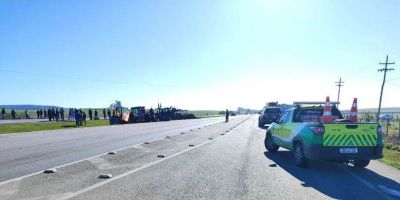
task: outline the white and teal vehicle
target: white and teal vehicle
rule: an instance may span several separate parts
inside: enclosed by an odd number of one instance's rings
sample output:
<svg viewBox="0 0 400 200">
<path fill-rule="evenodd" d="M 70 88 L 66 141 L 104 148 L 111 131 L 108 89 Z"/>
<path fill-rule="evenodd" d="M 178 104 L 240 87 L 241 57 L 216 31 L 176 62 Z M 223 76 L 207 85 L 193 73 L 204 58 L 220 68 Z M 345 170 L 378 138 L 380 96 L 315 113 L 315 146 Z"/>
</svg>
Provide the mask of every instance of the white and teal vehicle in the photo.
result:
<svg viewBox="0 0 400 200">
<path fill-rule="evenodd" d="M 332 107 L 332 112 L 333 121 L 329 123 L 322 123 L 321 118 L 324 111 L 323 102 L 319 102 L 319 106 L 314 101 L 313 106 L 306 103 L 300 105 L 298 104 L 284 112 L 276 123 L 272 123 L 266 132 L 265 145 L 266 149 L 270 152 L 276 152 L 281 147 L 285 148 L 294 152 L 295 164 L 298 166 L 305 166 L 308 160 L 323 160 L 347 163 L 351 163 L 356 167 L 362 168 L 367 166 L 371 159 L 378 159 L 383 157 L 382 152 L 383 148 L 382 133 L 382 127 L 377 123 L 363 123 L 353 122 L 344 119 L 341 113 L 334 104 Z"/>
</svg>

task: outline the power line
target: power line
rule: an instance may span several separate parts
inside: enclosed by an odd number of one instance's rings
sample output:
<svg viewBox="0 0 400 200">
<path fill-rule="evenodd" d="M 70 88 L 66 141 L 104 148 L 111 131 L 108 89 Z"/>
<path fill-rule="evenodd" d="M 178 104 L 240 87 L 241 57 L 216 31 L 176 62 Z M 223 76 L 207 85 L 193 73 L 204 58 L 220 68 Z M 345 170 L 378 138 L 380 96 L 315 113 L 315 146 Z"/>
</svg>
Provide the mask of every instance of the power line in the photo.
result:
<svg viewBox="0 0 400 200">
<path fill-rule="evenodd" d="M 335 85 L 338 87 L 338 91 L 337 102 L 341 102 L 339 101 L 340 99 L 340 95 L 341 87 L 344 86 L 344 84 L 343 86 L 344 81 L 342 81 L 341 76 L 338 82 L 334 82 L 338 85 Z M 339 107 L 339 104 L 336 106 Z"/>
<path fill-rule="evenodd" d="M 381 88 L 379 104 L 377 116 L 377 122 L 379 122 L 379 115 L 380 115 L 382 99 L 384 86 L 386 81 L 386 75 L 387 71 L 394 71 L 394 68 L 388 68 L 387 69 L 388 65 L 393 65 L 396 63 L 394 62 L 389 63 L 388 60 L 388 56 L 387 54 L 386 61 L 385 63 L 378 63 L 381 65 L 385 65 L 385 67 L 377 70 L 379 71 L 377 72 L 382 72 L 382 71 L 384 72 L 384 76 Z"/>
</svg>

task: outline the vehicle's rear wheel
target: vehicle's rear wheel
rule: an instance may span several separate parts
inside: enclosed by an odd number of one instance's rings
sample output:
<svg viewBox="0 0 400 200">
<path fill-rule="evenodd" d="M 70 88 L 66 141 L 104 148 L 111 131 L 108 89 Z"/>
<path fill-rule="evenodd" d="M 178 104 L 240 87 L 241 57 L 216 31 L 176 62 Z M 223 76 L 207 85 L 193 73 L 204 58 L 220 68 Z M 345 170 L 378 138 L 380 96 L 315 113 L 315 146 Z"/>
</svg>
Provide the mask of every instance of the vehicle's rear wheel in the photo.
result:
<svg viewBox="0 0 400 200">
<path fill-rule="evenodd" d="M 307 163 L 307 160 L 304 155 L 304 150 L 302 144 L 300 142 L 296 142 L 294 145 L 294 154 L 295 162 L 296 166 L 301 167 L 305 167 Z"/>
<path fill-rule="evenodd" d="M 352 161 L 352 162 L 354 166 L 354 167 L 359 168 L 364 168 L 369 164 L 370 160 L 356 160 Z"/>
<path fill-rule="evenodd" d="M 112 116 L 109 121 L 110 122 L 110 126 L 111 125 L 121 124 L 122 123 L 119 117 L 115 116 Z"/>
<path fill-rule="evenodd" d="M 279 147 L 279 146 L 274 143 L 272 139 L 272 137 L 270 133 L 267 133 L 266 136 L 265 141 L 264 141 L 266 149 L 270 152 L 274 152 L 278 151 Z"/>
</svg>

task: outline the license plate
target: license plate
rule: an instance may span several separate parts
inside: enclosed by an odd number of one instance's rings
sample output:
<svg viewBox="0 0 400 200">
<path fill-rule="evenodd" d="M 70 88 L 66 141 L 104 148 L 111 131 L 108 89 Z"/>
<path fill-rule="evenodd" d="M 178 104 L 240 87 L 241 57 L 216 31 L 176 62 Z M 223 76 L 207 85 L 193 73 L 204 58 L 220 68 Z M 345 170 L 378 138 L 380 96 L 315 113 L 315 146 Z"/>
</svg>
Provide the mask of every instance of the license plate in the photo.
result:
<svg viewBox="0 0 400 200">
<path fill-rule="evenodd" d="M 340 153 L 349 154 L 353 154 L 358 153 L 358 149 L 355 147 L 351 148 L 347 147 L 348 148 L 340 148 Z"/>
</svg>

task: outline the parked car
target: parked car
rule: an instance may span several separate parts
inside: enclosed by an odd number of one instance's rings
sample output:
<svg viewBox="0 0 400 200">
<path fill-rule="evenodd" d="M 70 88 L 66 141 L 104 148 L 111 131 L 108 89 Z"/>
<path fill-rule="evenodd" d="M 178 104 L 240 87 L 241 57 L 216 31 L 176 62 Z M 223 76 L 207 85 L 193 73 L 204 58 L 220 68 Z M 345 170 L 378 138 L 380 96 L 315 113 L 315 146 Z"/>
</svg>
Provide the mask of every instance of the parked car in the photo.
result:
<svg viewBox="0 0 400 200">
<path fill-rule="evenodd" d="M 279 117 L 281 114 L 281 109 L 278 107 L 273 107 L 267 106 L 265 107 L 264 107 L 259 116 L 258 122 L 258 126 L 260 127 L 264 127 L 266 124 L 270 124 L 277 121 Z"/>
<path fill-rule="evenodd" d="M 361 123 L 357 122 L 357 117 L 353 121 L 344 119 L 341 113 L 336 106 L 332 106 L 331 111 L 326 111 L 323 106 L 311 106 L 309 105 L 303 106 L 298 105 L 285 111 L 277 122 L 272 124 L 266 131 L 265 146 L 268 151 L 272 153 L 277 151 L 281 147 L 293 151 L 295 164 L 302 167 L 306 165 L 308 160 L 317 160 L 334 161 L 342 163 L 352 163 L 354 167 L 363 168 L 367 166 L 371 159 L 379 159 L 383 157 L 382 151 L 383 147 L 382 134 L 383 130 L 381 125 L 377 123 Z M 326 116 L 331 117 L 329 122 L 323 120 Z"/>
</svg>

